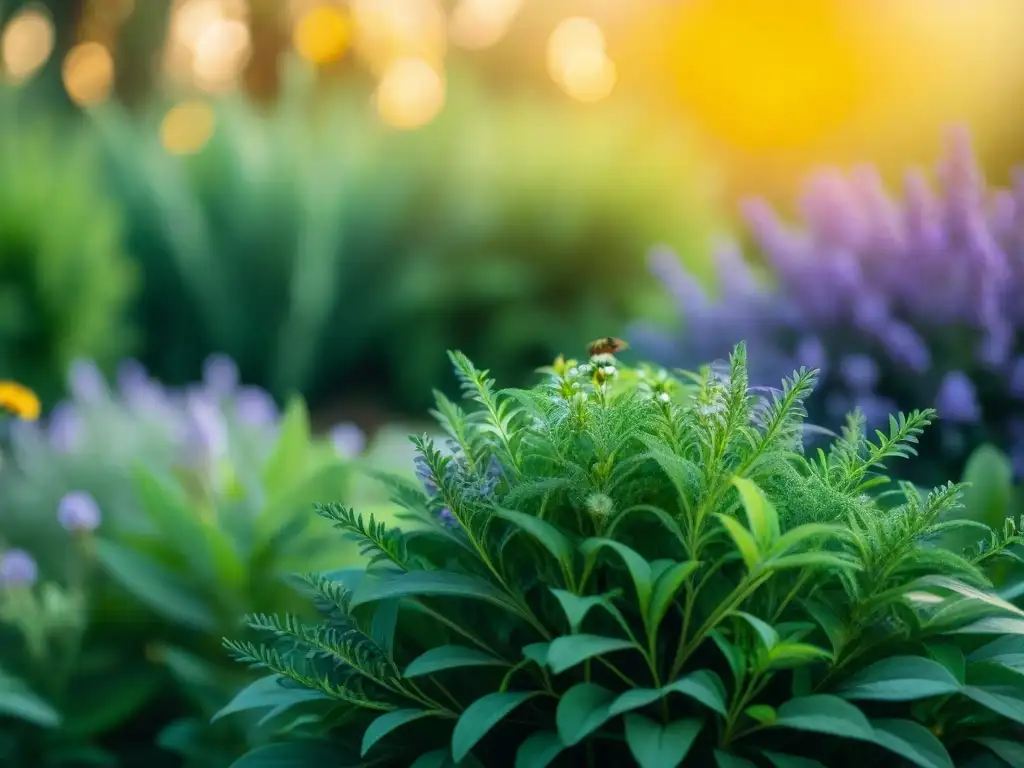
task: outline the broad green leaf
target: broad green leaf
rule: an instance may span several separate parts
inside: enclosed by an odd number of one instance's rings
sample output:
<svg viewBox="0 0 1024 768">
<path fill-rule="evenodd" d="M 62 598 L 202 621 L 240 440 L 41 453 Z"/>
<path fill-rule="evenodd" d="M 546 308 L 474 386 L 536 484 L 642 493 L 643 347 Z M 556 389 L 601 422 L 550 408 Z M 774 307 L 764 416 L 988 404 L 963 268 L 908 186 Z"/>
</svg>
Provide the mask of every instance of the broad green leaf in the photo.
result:
<svg viewBox="0 0 1024 768">
<path fill-rule="evenodd" d="M 145 556 L 105 539 L 95 539 L 95 550 L 98 560 L 108 574 L 125 589 L 158 613 L 172 620 L 193 628 L 208 632 L 215 632 L 218 624 L 217 618 L 202 596 L 181 581 L 178 574 L 172 572 Z"/>
<path fill-rule="evenodd" d="M 599 685 L 591 683 L 581 683 L 574 686 L 561 696 L 556 711 L 556 724 L 559 737 L 565 746 L 573 746 L 581 741 L 612 717 L 609 707 L 615 696 L 613 692 Z"/>
<path fill-rule="evenodd" d="M 866 741 L 874 741 L 874 731 L 869 721 L 858 708 L 838 697 L 822 694 L 816 694 L 788 700 L 779 707 L 775 726 L 804 731 L 828 734 Z"/>
<path fill-rule="evenodd" d="M 624 562 L 631 575 L 637 593 L 641 614 L 646 615 L 649 609 L 652 589 L 652 580 L 650 563 L 634 550 L 627 546 L 616 541 L 604 538 L 591 538 L 584 541 L 580 546 L 581 552 L 588 557 L 595 557 L 601 548 L 609 548 L 616 552 Z"/>
<path fill-rule="evenodd" d="M 432 674 L 449 669 L 477 666 L 508 666 L 505 662 L 491 655 L 476 649 L 455 645 L 445 645 L 428 650 L 410 662 L 403 673 L 403 677 L 408 678 Z"/>
<path fill-rule="evenodd" d="M 768 500 L 761 489 L 754 483 L 748 479 L 740 477 L 733 477 L 732 482 L 738 491 L 747 516 L 749 530 L 751 531 L 760 551 L 768 551 L 780 536 L 780 528 L 778 514 L 774 507 Z"/>
<path fill-rule="evenodd" d="M 808 600 L 803 603 L 811 617 L 820 625 L 832 644 L 834 654 L 845 646 L 848 636 L 847 630 L 838 614 L 830 605 L 816 600 Z"/>
<path fill-rule="evenodd" d="M 565 748 L 557 733 L 549 731 L 541 731 L 531 735 L 522 743 L 517 751 L 514 768 L 546 768 Z"/>
<path fill-rule="evenodd" d="M 733 611 L 734 615 L 738 616 L 746 621 L 755 631 L 766 650 L 770 651 L 779 643 L 779 636 L 775 629 L 759 618 L 748 613 L 740 611 Z"/>
<path fill-rule="evenodd" d="M 444 750 L 434 750 L 418 757 L 410 766 L 410 768 L 453 768 L 454 763 L 448 752 Z"/>
<path fill-rule="evenodd" d="M 305 527 L 297 525 L 294 529 L 298 535 L 284 536 L 279 533 L 297 513 L 308 517 L 308 512 L 316 503 L 340 498 L 352 473 L 351 466 L 339 461 L 335 461 L 290 478 L 290 482 L 270 495 L 254 521 L 258 539 L 256 547 L 258 551 L 269 549 L 288 555 L 293 547 L 303 543 Z M 364 505 L 361 510 L 367 515 L 370 510 Z"/>
<path fill-rule="evenodd" d="M 354 608 L 360 605 L 387 599 L 407 597 L 442 596 L 482 600 L 516 612 L 506 594 L 488 581 L 474 576 L 442 571 L 412 571 L 408 572 L 389 573 L 385 575 L 369 574 L 361 580 L 352 597 L 350 605 Z"/>
<path fill-rule="evenodd" d="M 928 644 L 927 650 L 930 657 L 944 666 L 961 685 L 965 681 L 966 661 L 963 652 L 956 646 L 950 643 Z"/>
<path fill-rule="evenodd" d="M 727 515 L 717 514 L 716 516 L 729 534 L 748 569 L 752 570 L 761 562 L 761 555 L 755 539 L 742 525 L 738 520 Z"/>
<path fill-rule="evenodd" d="M 989 710 L 1018 723 L 1024 724 L 1024 688 L 1017 686 L 988 686 L 982 687 L 968 684 L 961 689 L 963 694 Z"/>
<path fill-rule="evenodd" d="M 493 511 L 495 515 L 511 523 L 516 527 L 529 535 L 544 547 L 560 564 L 567 571 L 572 568 L 573 558 L 573 550 L 572 545 L 568 537 L 552 524 L 533 515 L 525 514 L 520 512 L 496 507 Z"/>
<path fill-rule="evenodd" d="M 984 524 L 994 530 L 1001 530 L 1011 511 L 1013 484 L 1013 474 L 1011 462 L 1007 456 L 992 445 L 982 445 L 975 450 L 968 459 L 962 481 L 968 484 L 963 493 L 963 511 L 970 519 Z"/>
<path fill-rule="evenodd" d="M 809 539 L 821 538 L 826 539 L 830 538 L 835 539 L 843 537 L 848 531 L 842 526 L 824 523 L 806 523 L 790 530 L 777 539 L 770 552 L 772 559 L 781 556 Z"/>
<path fill-rule="evenodd" d="M 1018 635 L 1005 635 L 985 645 L 971 653 L 968 658 L 971 662 L 989 661 L 996 662 L 1020 672 L 1024 672 L 1024 636 Z"/>
<path fill-rule="evenodd" d="M 713 630 L 710 634 L 710 636 L 725 658 L 734 676 L 734 680 L 738 682 L 743 679 L 746 672 L 746 660 L 742 650 L 725 637 L 719 630 Z"/>
<path fill-rule="evenodd" d="M 524 657 L 532 661 L 539 666 L 543 667 L 547 666 L 547 661 L 550 643 L 546 642 L 544 643 L 534 643 L 524 646 L 522 650 Z"/>
<path fill-rule="evenodd" d="M 676 594 L 686 580 L 698 567 L 700 563 L 693 561 L 685 561 L 671 564 L 656 578 L 649 610 L 646 615 L 647 621 L 647 630 L 649 634 L 655 633 L 668 611 Z"/>
<path fill-rule="evenodd" d="M 717 674 L 709 670 L 698 670 L 658 689 L 637 688 L 627 691 L 616 698 L 610 706 L 610 714 L 617 715 L 644 707 L 659 700 L 671 693 L 679 693 L 693 699 L 719 714 L 725 716 L 727 711 L 725 686 Z"/>
<path fill-rule="evenodd" d="M 922 768 L 954 768 L 954 763 L 943 745 L 933 733 L 918 723 L 907 720 L 874 720 L 874 742 L 884 748 Z"/>
<path fill-rule="evenodd" d="M 769 705 L 760 704 L 748 707 L 743 711 L 747 716 L 759 723 L 767 725 L 774 724 L 778 718 L 777 711 Z"/>
<path fill-rule="evenodd" d="M 1018 617 L 1024 618 L 1024 611 L 996 595 L 981 590 L 949 577 L 937 575 L 930 575 L 918 579 L 916 583 L 925 586 L 935 586 L 953 591 L 969 599 L 982 602 Z"/>
<path fill-rule="evenodd" d="M 296 397 L 289 401 L 279 427 L 278 439 L 263 469 L 263 485 L 271 497 L 284 490 L 300 476 L 305 468 L 310 441 L 310 431 L 308 411 L 303 400 Z"/>
<path fill-rule="evenodd" d="M 714 755 L 717 768 L 758 768 L 754 763 L 741 757 L 715 749 Z"/>
<path fill-rule="evenodd" d="M 392 732 L 407 724 L 423 718 L 438 714 L 420 709 L 398 709 L 386 713 L 375 718 L 364 731 L 361 747 L 361 756 L 365 756 L 375 744 Z"/>
<path fill-rule="evenodd" d="M 687 719 L 674 722 L 664 726 L 640 715 L 630 714 L 625 717 L 625 734 L 627 745 L 640 768 L 675 768 L 682 763 L 703 727 L 703 721 L 696 719 Z"/>
<path fill-rule="evenodd" d="M 786 669 L 804 665 L 818 661 L 827 661 L 833 659 L 833 654 L 825 650 L 809 644 L 799 643 L 782 642 L 774 647 L 767 655 L 767 665 L 769 669 Z"/>
<path fill-rule="evenodd" d="M 370 634 L 374 641 L 384 652 L 389 657 L 393 655 L 394 641 L 400 604 L 400 600 L 394 599 L 379 602 L 376 606 L 373 615 Z"/>
<path fill-rule="evenodd" d="M 39 727 L 48 728 L 55 728 L 61 724 L 62 718 L 58 711 L 31 690 L 26 683 L 0 670 L 0 714 L 15 718 Z"/>
<path fill-rule="evenodd" d="M 211 722 L 215 722 L 223 717 L 239 712 L 259 709 L 276 708 L 284 704 L 295 704 L 318 700 L 327 700 L 327 696 L 318 691 L 283 684 L 284 678 L 279 675 L 273 674 L 256 679 L 236 694 L 230 702 L 212 716 Z"/>
<path fill-rule="evenodd" d="M 821 551 L 812 551 L 789 555 L 772 557 L 767 563 L 770 568 L 777 571 L 813 567 L 822 569 L 859 570 L 861 566 L 847 556 Z"/>
<path fill-rule="evenodd" d="M 607 595 L 580 596 L 564 590 L 552 588 L 551 591 L 558 600 L 569 622 L 572 633 L 578 632 L 579 628 L 589 611 L 596 606 L 604 604 L 608 599 Z"/>
<path fill-rule="evenodd" d="M 927 658 L 915 656 L 899 656 L 880 660 L 848 678 L 836 688 L 836 693 L 846 699 L 863 700 L 910 701 L 954 693 L 961 689 L 960 683 L 942 664 Z"/>
<path fill-rule="evenodd" d="M 470 704 L 463 712 L 456 723 L 452 736 L 451 746 L 452 756 L 457 761 L 464 759 L 482 738 L 505 717 L 528 700 L 540 694 L 539 690 L 526 692 L 497 692 L 486 695 Z"/>
<path fill-rule="evenodd" d="M 1024 743 L 1017 741 L 1013 741 L 988 737 L 976 737 L 973 740 L 990 750 L 1010 766 L 1024 766 Z"/>
<path fill-rule="evenodd" d="M 547 656 L 547 664 L 556 675 L 588 659 L 608 653 L 637 647 L 631 641 L 623 639 L 584 634 L 579 634 L 559 637 L 551 642 Z"/>
<path fill-rule="evenodd" d="M 827 768 L 823 764 L 815 760 L 802 757 L 767 751 L 761 752 L 772 764 L 776 768 Z"/>
<path fill-rule="evenodd" d="M 337 744 L 321 740 L 296 740 L 273 743 L 255 748 L 233 762 L 229 768 L 309 768 L 309 766 L 319 766 L 338 765 L 343 757 L 339 755 L 339 748 Z"/>
<path fill-rule="evenodd" d="M 1024 619 L 1005 617 L 987 617 L 979 620 L 967 626 L 948 631 L 947 634 L 975 634 L 1024 635 Z"/>
</svg>

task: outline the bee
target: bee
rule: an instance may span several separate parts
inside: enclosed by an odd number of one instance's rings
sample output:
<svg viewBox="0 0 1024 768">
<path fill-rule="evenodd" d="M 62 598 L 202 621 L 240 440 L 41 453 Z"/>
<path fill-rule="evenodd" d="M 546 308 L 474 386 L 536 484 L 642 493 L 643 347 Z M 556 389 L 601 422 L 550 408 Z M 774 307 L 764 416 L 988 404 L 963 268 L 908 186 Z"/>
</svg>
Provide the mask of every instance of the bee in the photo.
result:
<svg viewBox="0 0 1024 768">
<path fill-rule="evenodd" d="M 590 357 L 602 355 L 612 355 L 629 348 L 628 343 L 620 339 L 613 337 L 604 337 L 591 342 L 588 346 L 588 350 Z"/>
</svg>

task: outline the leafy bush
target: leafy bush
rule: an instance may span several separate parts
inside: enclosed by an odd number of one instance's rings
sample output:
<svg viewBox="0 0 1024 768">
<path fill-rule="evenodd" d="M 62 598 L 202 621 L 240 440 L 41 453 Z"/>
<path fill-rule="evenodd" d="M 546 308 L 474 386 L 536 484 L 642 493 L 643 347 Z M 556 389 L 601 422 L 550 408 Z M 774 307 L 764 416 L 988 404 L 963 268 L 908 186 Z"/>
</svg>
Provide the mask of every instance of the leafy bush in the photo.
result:
<svg viewBox="0 0 1024 768">
<path fill-rule="evenodd" d="M 628 335 L 642 352 L 666 364 L 689 365 L 724 356 L 741 337 L 753 343 L 752 377 L 757 384 L 771 384 L 797 364 L 822 368 L 822 387 L 809 406 L 813 422 L 838 429 L 845 412 L 856 405 L 864 411 L 871 426 L 883 426 L 892 409 L 934 403 L 944 421 L 924 446 L 917 476 L 929 483 L 959 474 L 973 448 L 988 441 L 1010 452 L 1018 472 L 1024 471 L 1024 354 L 1020 297 L 1024 283 L 1024 176 L 1009 190 L 989 188 L 977 166 L 966 133 L 953 133 L 938 172 L 942 190 L 933 190 L 920 170 L 908 174 L 902 200 L 892 200 L 875 168 L 861 167 L 847 175 L 828 168 L 810 180 L 800 204 L 802 228 L 792 228 L 762 200 L 750 200 L 743 209 L 755 246 L 773 273 L 767 281 L 746 263 L 735 244 L 726 242 L 717 252 L 718 294 L 708 296 L 672 254 L 662 250 L 652 254 L 652 267 L 675 298 L 685 330 L 675 335 L 640 326 Z"/>
<path fill-rule="evenodd" d="M 904 482 L 894 486 L 881 473 L 889 460 L 910 456 L 933 411 L 900 415 L 871 443 L 857 411 L 830 450 L 802 455 L 804 407 L 817 375 L 802 368 L 775 390 L 751 389 L 742 345 L 724 376 L 708 368 L 690 381 L 647 366 L 629 370 L 604 353 L 583 364 L 560 359 L 533 390 L 494 390 L 494 382 L 460 353 L 451 356 L 474 411 L 439 397 L 437 416 L 452 442 L 449 456 L 427 438 L 416 439 L 423 488 L 395 479 L 391 485 L 411 524 L 401 531 L 335 503 L 319 510 L 371 557 L 369 568 L 311 575 L 304 579 L 324 617 L 317 624 L 289 615 L 254 615 L 248 624 L 262 639 L 228 641 L 235 655 L 269 673 L 238 696 L 227 711 L 304 708 L 290 739 L 262 747 L 236 765 L 289 764 L 525 766 L 631 765 L 842 766 L 870 762 L 952 768 L 976 757 L 1018 763 L 1024 696 L 1020 663 L 1024 613 L 990 593 L 986 570 L 1020 540 L 969 521 L 946 519 L 958 504 L 961 487 L 950 482 L 925 495 Z M 935 545 L 936 536 L 969 527 L 989 545 L 959 553 Z M 309 721 L 310 693 L 319 700 L 320 720 Z"/>
<path fill-rule="evenodd" d="M 73 126 L 65 123 L 54 125 L 21 109 L 21 100 L 0 86 L 0 371 L 14 371 L 48 403 L 60 395 L 60 383 L 69 363 L 78 356 L 92 357 L 105 366 L 121 357 L 133 339 L 124 313 L 135 292 L 135 267 L 124 251 L 120 212 L 104 190 L 95 144 Z"/>
<path fill-rule="evenodd" d="M 97 128 L 109 148 L 116 189 L 130 212 L 132 249 L 141 260 L 147 290 L 138 307 L 147 335 L 147 365 L 167 381 L 192 376 L 205 349 L 224 349 L 238 360 L 245 377 L 281 395 L 296 389 L 314 401 L 356 388 L 375 392 L 413 411 L 430 404 L 422 396 L 443 372 L 437 364 L 447 343 L 456 342 L 509 376 L 520 376 L 554 354 L 546 346 L 604 329 L 646 306 L 644 291 L 658 294 L 638 259 L 654 240 L 668 241 L 688 253 L 701 239 L 707 207 L 697 190 L 703 171 L 677 135 L 656 134 L 616 112 L 601 116 L 529 97 L 495 98 L 483 88 L 455 78 L 445 111 L 429 126 L 408 134 L 380 125 L 362 88 L 317 94 L 296 80 L 270 115 L 232 96 L 215 103 L 216 131 L 198 155 L 170 156 L 160 145 L 155 121 L 137 123 L 110 106 L 95 113 Z"/>
<path fill-rule="evenodd" d="M 314 501 L 350 493 L 352 466 L 346 459 L 359 450 L 358 436 L 347 428 L 348 447 L 312 438 L 302 401 L 294 401 L 280 418 L 267 393 L 238 385 L 231 361 L 216 357 L 208 364 L 206 381 L 183 392 L 164 389 L 134 363 L 122 368 L 118 387 L 110 391 L 95 366 L 79 363 L 70 380 L 73 399 L 59 406 L 44 429 L 19 428 L 1 472 L 0 529 L 5 545 L 0 568 L 0 667 L 11 687 L 0 692 L 0 711 L 25 722 L 0 721 L 0 762 L 11 765 L 74 765 L 143 759 L 151 764 L 178 752 L 187 767 L 220 768 L 259 736 L 243 718 L 211 727 L 208 719 L 252 678 L 224 657 L 220 641 L 246 611 L 303 610 L 283 578 L 298 569 L 342 565 L 359 557 L 353 549 L 338 546 L 303 513 Z M 161 759 L 155 744 L 168 751 Z"/>
</svg>

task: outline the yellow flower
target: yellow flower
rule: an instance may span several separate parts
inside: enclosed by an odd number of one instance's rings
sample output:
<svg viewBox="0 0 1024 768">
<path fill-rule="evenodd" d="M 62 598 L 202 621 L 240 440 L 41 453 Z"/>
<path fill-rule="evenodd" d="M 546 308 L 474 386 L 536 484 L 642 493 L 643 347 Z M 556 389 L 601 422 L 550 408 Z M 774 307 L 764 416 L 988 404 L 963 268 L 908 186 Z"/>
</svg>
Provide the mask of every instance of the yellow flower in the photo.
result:
<svg viewBox="0 0 1024 768">
<path fill-rule="evenodd" d="M 40 401 L 34 392 L 26 387 L 14 381 L 0 381 L 0 409 L 4 410 L 21 419 L 33 421 L 38 419 L 41 410 Z"/>
</svg>

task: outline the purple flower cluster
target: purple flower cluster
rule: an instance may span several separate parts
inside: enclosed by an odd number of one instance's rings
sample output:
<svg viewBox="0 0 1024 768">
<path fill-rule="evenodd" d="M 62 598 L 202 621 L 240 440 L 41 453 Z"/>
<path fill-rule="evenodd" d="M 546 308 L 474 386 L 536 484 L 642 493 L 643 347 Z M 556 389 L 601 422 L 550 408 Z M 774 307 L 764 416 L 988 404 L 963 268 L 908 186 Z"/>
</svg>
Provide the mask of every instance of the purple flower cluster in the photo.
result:
<svg viewBox="0 0 1024 768">
<path fill-rule="evenodd" d="M 677 302 L 686 332 L 674 337 L 644 324 L 632 328 L 630 339 L 642 352 L 667 364 L 690 366 L 725 356 L 737 341 L 747 340 L 753 382 L 770 385 L 800 365 L 822 368 L 821 395 L 811 416 L 833 427 L 844 412 L 858 405 L 875 424 L 895 410 L 934 405 L 949 430 L 971 433 L 973 439 L 996 440 L 1012 451 L 1020 472 L 1024 468 L 1024 351 L 1021 347 L 1024 324 L 1024 204 L 1024 170 L 1017 173 L 1011 189 L 989 189 L 979 169 L 966 132 L 952 131 L 933 187 L 917 169 L 907 174 L 901 199 L 890 196 L 877 169 L 865 165 L 849 172 L 827 169 L 810 178 L 800 201 L 801 226 L 793 228 L 765 200 L 746 200 L 741 211 L 769 275 L 762 278 L 733 242 L 721 242 L 715 251 L 718 290 L 709 294 L 674 254 L 661 248 L 652 253 L 649 266 Z"/>
<path fill-rule="evenodd" d="M 452 458 L 447 470 L 456 481 L 464 498 L 486 498 L 494 495 L 501 477 L 501 466 L 496 457 L 491 456 L 483 475 L 479 476 L 470 471 L 468 461 L 455 442 L 449 442 L 448 447 L 451 452 Z M 418 454 L 414 460 L 415 473 L 429 496 L 434 497 L 439 493 L 439 487 L 437 481 L 423 456 Z M 445 507 L 439 511 L 438 516 L 444 525 L 455 526 L 457 522 L 449 508 Z"/>
</svg>

